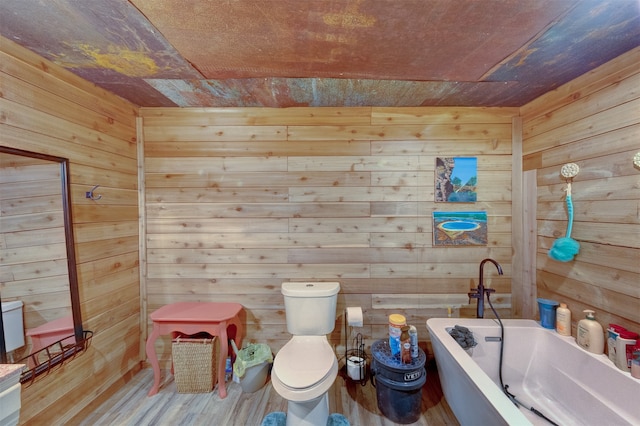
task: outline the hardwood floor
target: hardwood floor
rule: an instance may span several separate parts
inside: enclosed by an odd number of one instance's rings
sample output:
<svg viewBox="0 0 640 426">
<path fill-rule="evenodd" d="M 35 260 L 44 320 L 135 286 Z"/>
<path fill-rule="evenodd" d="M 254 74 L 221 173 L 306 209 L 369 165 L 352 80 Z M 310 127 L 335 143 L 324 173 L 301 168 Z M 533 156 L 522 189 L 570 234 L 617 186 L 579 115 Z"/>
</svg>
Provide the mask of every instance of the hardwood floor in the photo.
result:
<svg viewBox="0 0 640 426">
<path fill-rule="evenodd" d="M 213 393 L 199 394 L 177 394 L 173 377 L 167 372 L 163 372 L 163 381 L 159 393 L 151 398 L 146 395 L 152 384 L 153 376 L 151 369 L 143 369 L 109 399 L 81 422 L 80 426 L 116 425 L 120 426 L 167 425 L 218 425 L 259 426 L 266 414 L 276 411 L 286 412 L 286 401 L 275 392 L 270 382 L 255 393 L 244 393 L 238 383 L 227 384 L 228 397 L 220 400 L 216 389 Z M 348 379 L 342 369 L 329 393 L 330 411 L 343 414 L 350 422 L 352 426 L 383 426 L 398 425 L 382 415 L 377 406 L 376 390 L 369 381 L 363 386 Z M 422 426 L 459 425 L 443 396 L 434 362 L 427 362 L 427 380 L 422 391 L 421 418 L 411 425 Z"/>
</svg>

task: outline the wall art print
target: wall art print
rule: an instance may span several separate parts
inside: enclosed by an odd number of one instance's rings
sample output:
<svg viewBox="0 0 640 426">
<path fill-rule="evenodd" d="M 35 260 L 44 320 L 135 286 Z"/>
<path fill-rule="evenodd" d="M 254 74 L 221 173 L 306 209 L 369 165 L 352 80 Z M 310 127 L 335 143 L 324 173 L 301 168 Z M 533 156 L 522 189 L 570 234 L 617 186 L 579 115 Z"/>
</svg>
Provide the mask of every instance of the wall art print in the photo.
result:
<svg viewBox="0 0 640 426">
<path fill-rule="evenodd" d="M 433 230 L 434 246 L 487 246 L 487 213 L 484 211 L 470 211 L 468 212 L 433 212 Z"/>
<path fill-rule="evenodd" d="M 436 158 L 435 175 L 435 202 L 477 202 L 477 197 L 476 189 L 477 185 L 477 157 L 438 157 Z"/>
</svg>

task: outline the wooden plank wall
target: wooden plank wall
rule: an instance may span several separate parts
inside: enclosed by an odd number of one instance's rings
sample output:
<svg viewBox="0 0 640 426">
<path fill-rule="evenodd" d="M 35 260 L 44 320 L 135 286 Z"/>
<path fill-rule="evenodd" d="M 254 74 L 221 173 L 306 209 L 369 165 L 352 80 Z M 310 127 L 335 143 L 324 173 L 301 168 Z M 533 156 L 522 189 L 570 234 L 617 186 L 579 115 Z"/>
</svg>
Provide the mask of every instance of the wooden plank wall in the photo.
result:
<svg viewBox="0 0 640 426">
<path fill-rule="evenodd" d="M 476 303 L 469 304 L 467 292 L 477 285 L 479 261 L 489 256 L 498 260 L 504 268 L 504 278 L 487 268 L 487 283 L 498 291 L 494 299 L 507 317 L 510 311 L 512 245 L 511 241 L 512 119 L 517 109 L 469 108 L 370 108 L 198 109 L 142 108 L 144 155 L 146 242 L 146 291 L 148 312 L 174 301 L 236 301 L 247 308 L 248 340 L 268 343 L 275 352 L 288 340 L 280 285 L 283 281 L 336 280 L 341 283 L 337 321 L 331 342 L 343 348 L 343 313 L 346 306 L 361 306 L 364 311 L 364 327 L 360 329 L 368 345 L 387 335 L 388 314 L 399 311 L 417 326 L 423 343 L 427 338 L 425 320 L 434 315 L 474 316 Z M 434 170 L 436 156 L 476 156 L 478 160 L 478 203 L 434 203 Z M 433 248 L 432 211 L 486 210 L 489 218 L 488 246 Z M 167 338 L 156 346 L 165 362 L 169 359 L 170 347 Z"/>
<path fill-rule="evenodd" d="M 491 274 L 486 282 L 499 291 L 495 298 L 506 317 L 510 309 L 512 249 L 511 238 L 511 118 L 518 110 L 434 108 L 264 109 L 143 109 L 145 146 L 136 147 L 136 108 L 5 39 L 0 39 L 0 141 L 4 145 L 70 158 L 73 211 L 84 327 L 96 331 L 90 351 L 23 391 L 21 422 L 61 424 L 91 405 L 93 399 L 136 369 L 141 358 L 138 245 L 137 149 L 147 151 L 140 177 L 145 179 L 143 229 L 148 226 L 142 257 L 150 263 L 141 276 L 148 311 L 177 300 L 236 300 L 246 306 L 249 340 L 267 342 L 277 351 L 287 340 L 280 283 L 286 280 L 339 280 L 342 284 L 333 344 L 342 345 L 343 310 L 347 306 L 363 306 L 366 315 L 363 333 L 368 344 L 386 335 L 387 314 L 402 311 L 419 329 L 422 342 L 427 339 L 423 321 L 433 315 L 474 316 L 465 294 L 477 284 L 477 265 L 484 256 L 498 259 L 506 270 L 504 279 Z M 639 226 L 638 173 L 630 163 L 638 147 L 638 49 L 523 107 L 525 174 L 537 173 L 537 294 L 567 301 L 575 313 L 587 307 L 597 309 L 601 323 L 617 322 L 638 331 Z M 433 169 L 435 156 L 477 156 L 479 160 L 479 202 L 472 205 L 436 205 L 433 201 Z M 489 246 L 473 248 L 433 248 L 431 230 L 431 211 L 486 209 L 489 215 Z M 564 264 L 547 260 L 546 253 L 553 239 L 564 234 L 566 223 L 559 167 L 567 161 L 577 162 L 582 170 L 574 185 L 576 220 L 573 236 L 581 242 L 582 250 L 575 262 Z M 83 193 L 99 183 L 103 199 L 96 203 L 85 199 Z M 159 342 L 166 362 L 168 345 Z"/>
<path fill-rule="evenodd" d="M 137 168 L 136 107 L 81 79 L 6 39 L 0 39 L 0 141 L 2 145 L 69 158 L 72 205 L 82 314 L 85 328 L 95 332 L 91 346 L 87 352 L 29 387 L 23 388 L 21 422 L 37 424 L 63 424 L 89 404 L 102 392 L 140 364 L 140 312 Z M 97 202 L 86 199 L 84 194 L 95 185 L 102 185 L 97 192 L 104 197 Z"/>
<path fill-rule="evenodd" d="M 583 309 L 594 309 L 597 313 L 597 319 L 605 328 L 610 323 L 617 323 L 640 333 L 640 170 L 633 165 L 633 156 L 640 151 L 640 49 L 635 49 L 522 107 L 524 148 L 524 170 L 537 174 L 537 296 L 567 302 L 573 314 L 573 336 L 577 320 L 584 318 Z M 547 253 L 554 240 L 565 235 L 567 224 L 564 183 L 560 175 L 560 167 L 567 162 L 575 162 L 581 168 L 572 185 L 575 219 L 571 236 L 580 243 L 580 252 L 572 262 L 564 263 L 549 259 Z"/>
<path fill-rule="evenodd" d="M 23 302 L 24 322 L 25 329 L 34 328 L 54 319 L 71 315 L 71 307 L 63 215 L 60 167 L 59 163 L 1 153 L 0 158 L 0 219 L 2 224 L 0 232 L 0 293 L 2 301 L 19 300 Z M 29 354 L 29 340 L 25 339 L 26 345 L 14 352 L 14 359 L 19 359 Z"/>
</svg>

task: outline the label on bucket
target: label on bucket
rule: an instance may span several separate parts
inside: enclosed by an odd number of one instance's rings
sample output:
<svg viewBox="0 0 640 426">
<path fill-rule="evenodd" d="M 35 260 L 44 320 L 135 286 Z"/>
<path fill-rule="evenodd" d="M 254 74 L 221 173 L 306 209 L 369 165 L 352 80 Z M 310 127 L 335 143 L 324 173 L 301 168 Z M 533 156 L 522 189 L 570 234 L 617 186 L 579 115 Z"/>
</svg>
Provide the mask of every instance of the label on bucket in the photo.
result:
<svg viewBox="0 0 640 426">
<path fill-rule="evenodd" d="M 422 370 L 418 370 L 413 372 L 407 373 L 405 373 L 404 377 L 404 381 L 406 382 L 415 380 L 419 379 L 422 375 Z"/>
</svg>

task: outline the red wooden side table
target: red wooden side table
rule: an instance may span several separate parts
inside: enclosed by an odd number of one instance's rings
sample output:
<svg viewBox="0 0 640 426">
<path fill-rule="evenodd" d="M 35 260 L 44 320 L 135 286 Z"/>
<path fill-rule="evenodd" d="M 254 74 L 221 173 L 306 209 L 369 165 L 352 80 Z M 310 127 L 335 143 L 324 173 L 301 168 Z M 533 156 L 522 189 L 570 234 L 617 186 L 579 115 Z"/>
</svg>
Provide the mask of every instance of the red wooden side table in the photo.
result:
<svg viewBox="0 0 640 426">
<path fill-rule="evenodd" d="M 218 388 L 219 396 L 224 399 L 227 395 L 225 380 L 225 364 L 229 351 L 227 338 L 232 337 L 240 348 L 242 345 L 243 329 L 239 315 L 243 307 L 237 303 L 191 302 L 179 302 L 166 305 L 151 313 L 150 317 L 153 322 L 153 329 L 146 342 L 146 353 L 154 372 L 154 384 L 147 396 L 155 395 L 158 391 L 160 383 L 160 369 L 155 348 L 155 341 L 160 336 L 175 333 L 181 333 L 189 335 L 206 332 L 219 338 L 219 351 L 217 359 Z M 236 326 L 232 336 L 227 336 L 227 329 L 231 326 Z"/>
</svg>

